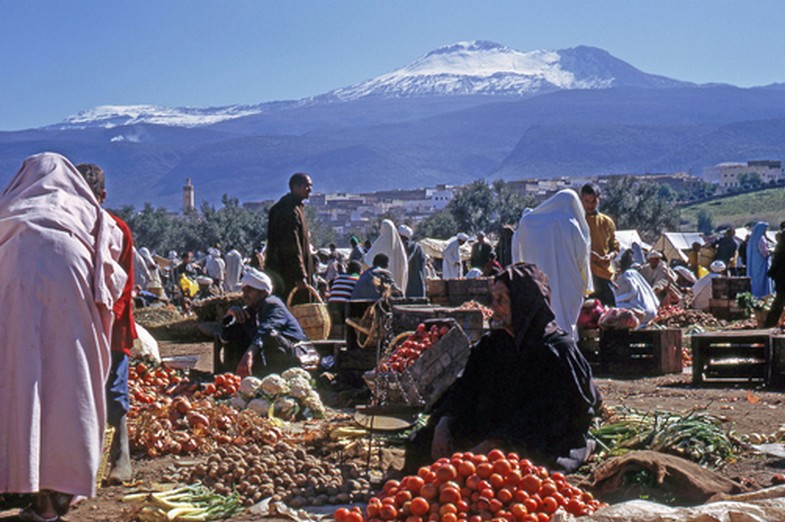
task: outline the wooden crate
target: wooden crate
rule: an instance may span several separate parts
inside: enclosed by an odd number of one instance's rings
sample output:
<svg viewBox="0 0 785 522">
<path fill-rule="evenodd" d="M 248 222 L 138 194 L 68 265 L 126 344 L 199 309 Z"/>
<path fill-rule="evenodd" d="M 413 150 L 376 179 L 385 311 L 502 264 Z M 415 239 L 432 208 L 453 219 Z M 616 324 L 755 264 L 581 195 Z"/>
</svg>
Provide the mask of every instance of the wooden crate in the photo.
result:
<svg viewBox="0 0 785 522">
<path fill-rule="evenodd" d="M 447 284 L 445 280 L 441 279 L 427 279 L 426 281 L 427 287 L 426 292 L 426 296 L 431 299 L 441 297 L 446 298 L 448 294 Z"/>
<path fill-rule="evenodd" d="M 751 289 L 751 281 L 749 277 L 718 277 L 711 280 L 712 288 L 712 298 L 717 299 L 731 299 L 735 301 L 736 297 L 739 293 L 749 292 Z"/>
<path fill-rule="evenodd" d="M 743 330 L 739 331 L 712 332 L 693 335 L 691 339 L 693 362 L 693 384 L 699 385 L 705 382 L 743 381 L 767 381 L 771 356 L 771 338 L 769 330 Z"/>
<path fill-rule="evenodd" d="M 472 341 L 478 340 L 487 330 L 481 310 L 472 309 L 459 309 L 455 307 L 414 305 L 393 305 L 393 332 L 397 334 L 403 332 L 416 330 L 418 324 L 429 319 L 450 318 L 455 320 Z"/>
<path fill-rule="evenodd" d="M 682 373 L 682 334 L 680 328 L 637 330 L 633 331 L 623 330 L 601 330 L 600 337 L 600 373 L 620 375 L 622 374 L 631 375 Z"/>
<path fill-rule="evenodd" d="M 731 299 L 715 299 L 713 298 L 709 300 L 709 312 L 718 319 L 729 320 L 729 321 L 743 319 L 748 316 L 748 311 L 744 308 L 738 306 L 735 298 Z"/>
<path fill-rule="evenodd" d="M 579 329 L 577 345 L 585 359 L 587 360 L 595 371 L 599 370 L 601 361 L 600 354 L 600 329 Z"/>
<path fill-rule="evenodd" d="M 485 305 L 489 305 L 491 301 L 491 289 L 493 278 L 481 277 L 470 279 L 452 279 L 446 280 L 448 302 L 452 306 L 459 306 L 465 302 L 473 300 Z"/>
<path fill-rule="evenodd" d="M 440 399 L 461 373 L 468 359 L 471 347 L 469 339 L 460 327 L 451 319 L 445 320 L 427 320 L 426 325 L 447 325 L 451 329 L 429 349 L 423 352 L 420 356 L 408 369 L 401 373 L 368 371 L 363 376 L 376 401 L 388 406 L 404 405 L 409 406 L 419 406 L 428 411 Z"/>
<path fill-rule="evenodd" d="M 770 361 L 767 379 L 769 385 L 776 388 L 785 388 L 785 335 L 772 335 L 771 340 L 771 348 Z"/>
</svg>

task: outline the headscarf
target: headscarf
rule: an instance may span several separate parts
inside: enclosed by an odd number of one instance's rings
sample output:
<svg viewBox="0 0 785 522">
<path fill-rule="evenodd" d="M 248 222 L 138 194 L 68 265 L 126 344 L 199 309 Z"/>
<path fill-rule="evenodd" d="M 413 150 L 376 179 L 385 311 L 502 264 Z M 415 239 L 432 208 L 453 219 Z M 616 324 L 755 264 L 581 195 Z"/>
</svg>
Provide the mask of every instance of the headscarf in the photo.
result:
<svg viewBox="0 0 785 522">
<path fill-rule="evenodd" d="M 413 230 L 409 227 L 405 225 L 401 224 L 403 225 L 399 225 L 398 230 L 399 235 L 404 238 L 411 238 L 413 234 Z"/>
<path fill-rule="evenodd" d="M 402 241 L 393 222 L 388 219 L 386 219 L 381 222 L 379 236 L 368 251 L 365 253 L 364 260 L 365 264 L 369 266 L 373 266 L 373 260 L 376 255 L 381 253 L 387 255 L 389 259 L 389 264 L 388 269 L 393 275 L 396 285 L 402 289 L 406 288 L 408 280 L 408 257 Z"/>
<path fill-rule="evenodd" d="M 550 306 L 550 289 L 547 276 L 536 265 L 528 263 L 518 263 L 506 267 L 500 274 L 495 277 L 495 281 L 500 281 L 507 286 L 510 292 L 512 329 L 514 333 L 516 347 L 520 349 L 528 345 L 528 341 L 540 340 L 545 336 L 558 330 L 558 326 L 555 321 L 555 316 Z"/>
<path fill-rule="evenodd" d="M 760 250 L 759 245 L 768 227 L 768 223 L 764 222 L 758 222 L 754 227 L 747 245 L 747 273 L 751 278 L 751 292 L 754 297 L 761 298 L 772 293 L 772 286 L 770 278 L 768 276 L 768 269 L 769 257 L 762 254 Z"/>
</svg>

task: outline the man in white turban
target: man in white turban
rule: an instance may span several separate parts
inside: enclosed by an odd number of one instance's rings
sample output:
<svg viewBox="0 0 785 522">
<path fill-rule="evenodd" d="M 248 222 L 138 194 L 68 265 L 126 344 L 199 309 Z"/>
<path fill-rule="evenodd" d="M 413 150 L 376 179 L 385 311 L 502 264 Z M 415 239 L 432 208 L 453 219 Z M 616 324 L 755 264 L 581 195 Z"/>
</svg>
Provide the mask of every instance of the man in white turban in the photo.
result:
<svg viewBox="0 0 785 522">
<path fill-rule="evenodd" d="M 512 241 L 512 263 L 526 262 L 536 264 L 548 277 L 551 289 L 551 307 L 556 317 L 557 324 L 567 333 L 576 338 L 576 324 L 585 296 L 593 291 L 590 262 L 591 242 L 591 235 L 579 197 L 574 191 L 568 189 L 560 191 L 534 209 L 523 213 Z"/>
<path fill-rule="evenodd" d="M 221 372 L 235 370 L 241 376 L 253 375 L 255 366 L 258 374 L 279 373 L 296 364 L 292 356 L 292 346 L 307 339 L 298 322 L 278 296 L 272 295 L 273 285 L 271 278 L 262 271 L 249 267 L 240 281 L 244 306 L 232 306 L 223 318 L 222 339 L 226 344 Z"/>
<path fill-rule="evenodd" d="M 35 502 L 19 518 L 56 520 L 66 512 L 72 496 L 94 496 L 103 447 L 106 406 L 105 384 L 110 366 L 110 340 L 114 304 L 121 294 L 128 276 L 118 263 L 124 237 L 113 219 L 102 207 L 87 182 L 68 159 L 58 154 L 44 153 L 29 157 L 0 196 L 0 291 L 5 303 L 0 321 L 0 493 L 35 493 Z"/>
<path fill-rule="evenodd" d="M 464 233 L 459 233 L 449 241 L 442 254 L 443 258 L 442 274 L 443 279 L 459 279 L 463 277 L 463 265 L 461 257 L 461 246 L 470 238 Z"/>
<path fill-rule="evenodd" d="M 710 264 L 710 273 L 699 279 L 691 289 L 693 295 L 692 308 L 703 310 L 708 310 L 710 305 L 710 300 L 712 297 L 712 280 L 723 276 L 727 267 L 723 261 L 715 260 Z"/>
</svg>

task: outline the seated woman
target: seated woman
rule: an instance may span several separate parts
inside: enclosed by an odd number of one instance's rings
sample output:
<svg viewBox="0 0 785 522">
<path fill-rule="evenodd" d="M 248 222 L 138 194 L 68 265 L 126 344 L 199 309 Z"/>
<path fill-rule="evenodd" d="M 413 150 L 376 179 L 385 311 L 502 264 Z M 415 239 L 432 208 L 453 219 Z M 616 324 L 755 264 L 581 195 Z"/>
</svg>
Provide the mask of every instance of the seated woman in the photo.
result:
<svg viewBox="0 0 785 522">
<path fill-rule="evenodd" d="M 622 254 L 620 262 L 620 273 L 615 281 L 617 286 L 614 290 L 617 307 L 636 311 L 636 315 L 640 318 L 640 324 L 642 328 L 656 317 L 659 304 L 659 300 L 649 284 L 633 266 L 633 253 L 630 249 Z"/>
<path fill-rule="evenodd" d="M 601 405 L 600 394 L 592 379 L 591 369 L 571 337 L 559 328 L 550 306 L 550 291 L 546 275 L 533 264 L 519 263 L 507 267 L 496 279 L 492 290 L 493 330 L 483 336 L 473 348 L 463 373 L 448 391 L 446 397 L 437 405 L 428 425 L 417 433 L 407 449 L 405 472 L 416 472 L 418 467 L 458 451 L 485 453 L 495 448 L 517 452 L 538 464 L 568 471 L 576 470 L 590 455 L 593 445 L 588 437 L 589 424 Z"/>
</svg>

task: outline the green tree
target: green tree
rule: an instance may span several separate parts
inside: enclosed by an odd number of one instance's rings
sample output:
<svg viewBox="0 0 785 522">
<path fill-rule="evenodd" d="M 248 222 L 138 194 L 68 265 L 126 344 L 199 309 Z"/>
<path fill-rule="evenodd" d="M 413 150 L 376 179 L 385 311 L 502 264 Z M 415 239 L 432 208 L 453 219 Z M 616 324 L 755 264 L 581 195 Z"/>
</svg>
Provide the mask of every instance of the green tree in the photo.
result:
<svg viewBox="0 0 785 522">
<path fill-rule="evenodd" d="M 420 237 L 429 237 L 441 239 L 447 239 L 455 235 L 459 232 L 459 226 L 449 209 L 445 208 L 429 216 L 417 225 L 416 235 Z"/>
<path fill-rule="evenodd" d="M 652 242 L 665 230 L 675 230 L 678 224 L 678 216 L 675 192 L 668 186 L 650 182 L 631 176 L 619 176 L 611 179 L 603 191 L 601 206 L 601 211 L 608 214 L 615 220 L 617 229 L 637 229 L 644 241 Z"/>
<path fill-rule="evenodd" d="M 701 209 L 697 215 L 697 227 L 698 231 L 702 233 L 707 235 L 712 233 L 714 228 L 712 215 L 705 209 Z"/>
</svg>

